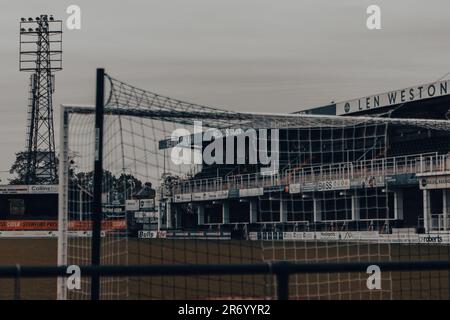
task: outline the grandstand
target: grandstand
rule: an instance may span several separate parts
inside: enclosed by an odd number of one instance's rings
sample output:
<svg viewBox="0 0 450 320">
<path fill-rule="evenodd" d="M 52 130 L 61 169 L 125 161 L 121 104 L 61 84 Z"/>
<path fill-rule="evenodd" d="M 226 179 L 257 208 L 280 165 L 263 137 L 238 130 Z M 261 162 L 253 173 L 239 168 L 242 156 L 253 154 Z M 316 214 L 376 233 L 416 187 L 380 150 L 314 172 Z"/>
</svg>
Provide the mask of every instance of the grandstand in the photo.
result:
<svg viewBox="0 0 450 320">
<path fill-rule="evenodd" d="M 406 230 L 418 240 L 421 233 L 448 231 L 450 227 L 450 194 L 448 190 L 450 179 L 450 145 L 449 132 L 438 128 L 420 126 L 406 119 L 435 119 L 445 123 L 449 113 L 449 103 L 448 81 L 432 83 L 306 110 L 300 114 L 360 119 L 370 117 L 387 120 L 376 122 L 363 121 L 329 126 L 324 122 L 315 126 L 302 124 L 297 127 L 293 124 L 279 126 L 279 171 L 271 175 L 262 174 L 260 165 L 247 163 L 239 164 L 203 164 L 201 170 L 191 177 L 177 180 L 168 193 L 162 193 L 161 202 L 167 213 L 161 223 L 162 229 L 187 231 L 216 230 L 227 231 L 239 238 L 255 238 L 293 236 L 285 232 L 326 231 L 377 231 L 384 234 Z M 257 121 L 245 126 L 256 128 L 266 128 L 268 124 Z M 389 122 L 390 119 L 405 119 L 404 122 Z M 207 147 L 208 143 L 203 142 L 202 151 Z M 247 143 L 247 153 L 251 149 Z M 293 123 L 298 120 L 290 118 Z"/>
</svg>

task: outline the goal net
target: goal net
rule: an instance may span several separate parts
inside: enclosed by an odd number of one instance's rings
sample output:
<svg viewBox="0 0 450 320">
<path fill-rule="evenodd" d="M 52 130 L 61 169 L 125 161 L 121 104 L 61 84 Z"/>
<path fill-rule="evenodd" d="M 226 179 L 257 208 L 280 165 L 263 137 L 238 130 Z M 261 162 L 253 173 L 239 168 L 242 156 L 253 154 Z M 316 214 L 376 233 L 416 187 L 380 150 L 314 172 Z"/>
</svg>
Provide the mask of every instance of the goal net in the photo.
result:
<svg viewBox="0 0 450 320">
<path fill-rule="evenodd" d="M 107 87 L 103 134 L 101 265 L 172 264 L 236 264 L 284 261 L 313 263 L 330 262 L 366 262 L 370 264 L 387 261 L 449 258 L 447 192 L 420 184 L 436 172 L 449 170 L 448 121 L 359 117 L 318 116 L 302 114 L 265 114 L 228 111 L 184 102 L 134 87 L 106 75 Z M 61 113 L 60 206 L 58 261 L 59 265 L 91 265 L 91 254 L 94 158 L 95 154 L 95 111 L 93 107 L 64 106 Z M 238 298 L 271 299 L 276 297 L 276 284 L 273 275 L 205 276 L 166 277 L 101 277 L 101 299 L 225 299 Z M 382 272 L 380 281 L 368 282 L 369 273 L 293 274 L 289 284 L 291 299 L 386 299 L 412 297 L 442 297 L 448 294 L 447 272 L 400 273 Z M 90 279 L 82 277 L 81 289 L 69 290 L 62 279 L 58 283 L 58 298 L 90 299 Z M 428 243 L 437 236 L 437 243 Z"/>
</svg>

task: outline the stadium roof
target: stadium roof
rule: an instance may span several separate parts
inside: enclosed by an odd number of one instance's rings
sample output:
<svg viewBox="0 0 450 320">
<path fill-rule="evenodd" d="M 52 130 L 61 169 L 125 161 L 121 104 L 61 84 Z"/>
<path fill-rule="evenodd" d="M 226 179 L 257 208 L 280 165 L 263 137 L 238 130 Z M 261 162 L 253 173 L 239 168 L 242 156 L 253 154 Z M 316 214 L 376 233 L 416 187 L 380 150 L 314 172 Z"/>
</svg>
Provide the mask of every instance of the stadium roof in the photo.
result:
<svg viewBox="0 0 450 320">
<path fill-rule="evenodd" d="M 394 107 L 400 107 L 412 105 L 416 102 L 441 97 L 446 97 L 450 98 L 450 80 L 441 80 L 435 82 L 413 86 L 406 88 L 353 99 L 336 103 L 332 103 L 329 105 L 311 108 L 295 113 L 319 114 L 336 115 L 377 113 L 381 114 L 389 112 Z"/>
</svg>

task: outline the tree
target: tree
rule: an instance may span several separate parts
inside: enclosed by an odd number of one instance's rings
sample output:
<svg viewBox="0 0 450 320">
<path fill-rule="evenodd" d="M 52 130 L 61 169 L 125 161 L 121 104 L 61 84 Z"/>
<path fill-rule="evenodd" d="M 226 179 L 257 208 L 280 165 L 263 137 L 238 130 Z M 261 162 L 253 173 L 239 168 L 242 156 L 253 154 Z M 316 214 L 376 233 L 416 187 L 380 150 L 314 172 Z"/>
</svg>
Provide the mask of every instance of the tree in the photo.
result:
<svg viewBox="0 0 450 320">
<path fill-rule="evenodd" d="M 9 184 L 13 185 L 17 185 L 30 184 L 27 180 L 27 172 L 28 156 L 28 152 L 17 152 L 16 155 L 16 160 L 12 165 L 10 170 L 10 174 L 16 175 L 14 178 L 9 179 Z M 45 157 L 42 157 L 39 164 L 40 165 L 46 166 Z M 48 181 L 43 181 L 37 180 L 32 183 L 39 184 L 48 183 Z M 56 166 L 58 166 L 58 159 L 59 158 L 55 157 Z M 52 183 L 56 184 L 59 182 L 55 181 Z"/>
<path fill-rule="evenodd" d="M 12 185 L 22 185 L 28 183 L 26 182 L 27 162 L 28 164 L 27 157 L 27 153 L 25 152 L 20 152 L 16 153 L 16 159 L 12 166 L 11 165 L 10 174 L 15 174 L 15 178 L 9 179 L 9 183 Z"/>
<path fill-rule="evenodd" d="M 131 199 L 133 195 L 142 189 L 143 183 L 138 179 L 132 175 L 123 173 L 117 177 L 108 170 L 103 170 L 102 185 L 103 183 L 103 193 L 108 193 L 109 199 L 114 199 L 123 203 L 127 199 Z M 73 192 L 79 192 L 76 190 L 83 190 L 84 193 L 89 194 L 93 194 L 93 171 L 76 173 L 73 172 L 69 179 L 69 189 Z"/>
</svg>

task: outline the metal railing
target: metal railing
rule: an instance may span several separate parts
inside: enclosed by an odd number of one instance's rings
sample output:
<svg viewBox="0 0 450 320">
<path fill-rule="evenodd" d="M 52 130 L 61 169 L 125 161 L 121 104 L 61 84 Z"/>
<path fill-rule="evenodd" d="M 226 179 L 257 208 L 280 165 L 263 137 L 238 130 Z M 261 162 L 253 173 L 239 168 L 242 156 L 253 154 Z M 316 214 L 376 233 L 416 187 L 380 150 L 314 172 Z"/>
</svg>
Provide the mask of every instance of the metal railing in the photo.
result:
<svg viewBox="0 0 450 320">
<path fill-rule="evenodd" d="M 80 266 L 81 277 L 147 277 L 166 276 L 237 275 L 273 275 L 276 279 L 276 298 L 280 300 L 289 300 L 289 282 L 290 276 L 296 274 L 319 273 L 360 272 L 366 273 L 368 267 L 375 264 L 383 271 L 421 271 L 450 270 L 450 260 L 435 260 L 433 261 L 411 261 L 367 262 L 327 263 L 297 263 L 285 261 L 251 264 L 193 264 L 155 265 L 101 266 Z M 0 278 L 14 278 L 14 297 L 20 300 L 20 282 L 22 278 L 37 278 L 68 277 L 67 266 L 26 266 L 17 265 L 13 266 L 0 266 Z"/>
<path fill-rule="evenodd" d="M 450 230 L 450 215 L 438 214 L 433 214 L 429 215 L 429 229 L 432 231 L 441 231 Z M 425 221 L 424 217 L 419 217 L 418 220 L 418 224 L 419 228 L 425 228 Z"/>
<path fill-rule="evenodd" d="M 437 153 L 428 153 L 427 154 L 411 155 L 358 161 L 354 162 L 345 162 L 333 164 L 321 165 L 287 169 L 280 173 L 272 175 L 265 175 L 260 173 L 256 173 L 236 175 L 229 175 L 224 178 L 194 179 L 182 181 L 174 190 L 174 194 L 180 194 L 217 191 L 222 190 L 256 188 L 298 183 L 310 182 L 328 180 L 335 180 L 352 179 L 409 173 L 426 173 L 450 171 L 450 154 L 440 155 Z"/>
<path fill-rule="evenodd" d="M 200 179 L 195 179 L 184 181 L 175 189 L 181 191 L 177 193 L 188 193 L 203 192 L 207 192 L 213 190 L 222 190 L 223 182 L 221 176 L 216 178 Z"/>
</svg>

